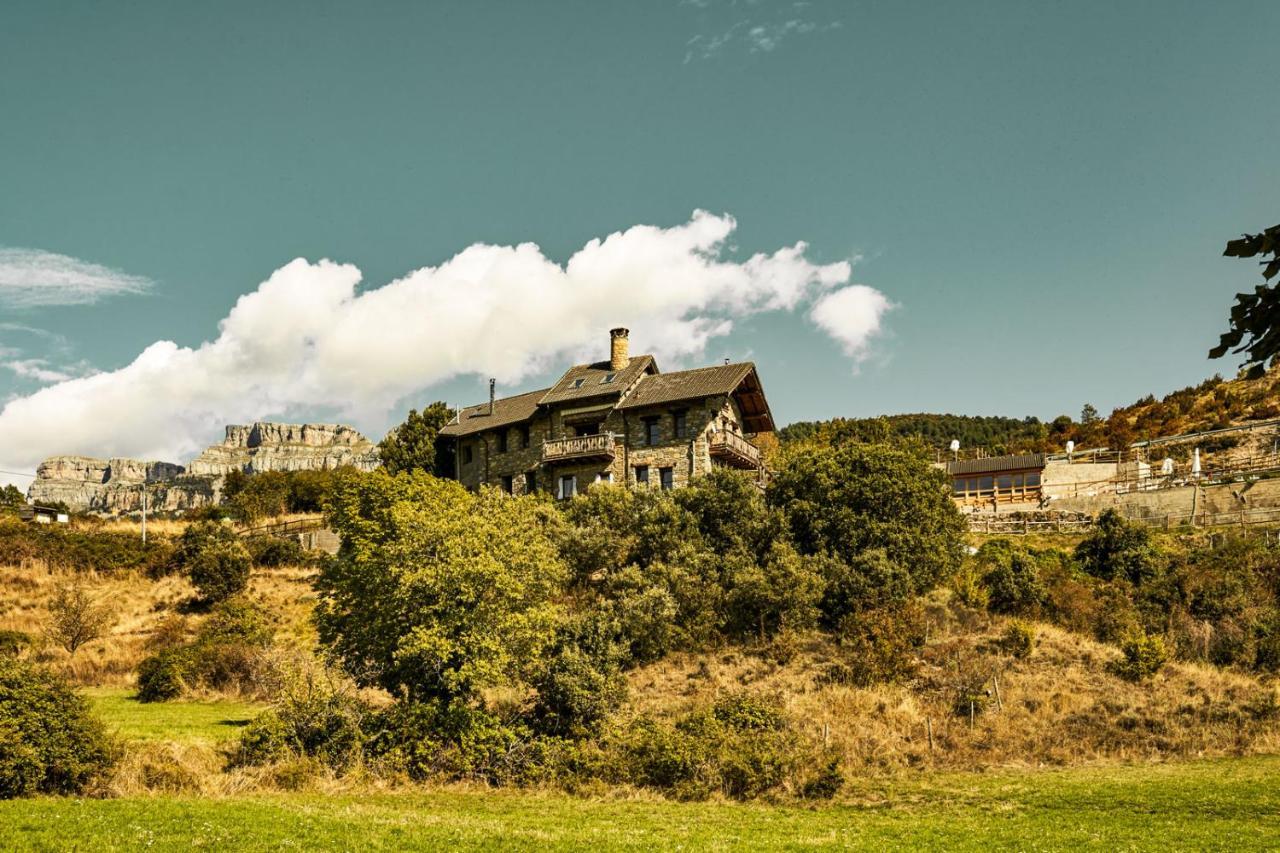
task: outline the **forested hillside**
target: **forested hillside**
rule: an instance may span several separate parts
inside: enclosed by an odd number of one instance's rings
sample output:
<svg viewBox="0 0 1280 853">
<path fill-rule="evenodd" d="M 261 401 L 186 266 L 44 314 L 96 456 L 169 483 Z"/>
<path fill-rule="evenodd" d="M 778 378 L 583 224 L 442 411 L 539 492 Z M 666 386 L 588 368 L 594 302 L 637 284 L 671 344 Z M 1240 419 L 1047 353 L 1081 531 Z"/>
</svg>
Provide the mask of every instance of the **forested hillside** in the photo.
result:
<svg viewBox="0 0 1280 853">
<path fill-rule="evenodd" d="M 1150 394 L 1103 417 L 1087 403 L 1076 418 L 1064 414 L 1048 422 L 1031 415 L 1025 418 L 924 413 L 891 415 L 872 418 L 837 418 L 825 421 L 792 423 L 779 431 L 778 438 L 784 444 L 813 440 L 833 444 L 895 440 L 916 440 L 934 449 L 946 449 L 952 440 L 958 440 L 963 448 L 983 447 L 994 453 L 1042 452 L 1061 451 L 1067 440 L 1074 440 L 1078 447 L 1124 447 L 1135 441 L 1220 428 L 1252 421 L 1280 418 L 1280 370 L 1274 369 L 1256 379 L 1224 380 L 1220 375 L 1170 393 L 1159 399 Z"/>
</svg>

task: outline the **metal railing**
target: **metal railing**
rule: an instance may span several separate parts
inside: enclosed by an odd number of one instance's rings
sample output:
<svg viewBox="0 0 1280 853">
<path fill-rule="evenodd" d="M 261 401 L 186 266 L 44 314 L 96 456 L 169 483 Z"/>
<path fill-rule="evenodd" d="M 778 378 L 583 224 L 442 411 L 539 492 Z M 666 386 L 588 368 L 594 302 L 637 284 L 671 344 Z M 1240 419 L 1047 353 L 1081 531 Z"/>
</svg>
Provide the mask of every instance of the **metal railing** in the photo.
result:
<svg viewBox="0 0 1280 853">
<path fill-rule="evenodd" d="M 542 448 L 542 462 L 551 462 L 576 458 L 597 457 L 612 457 L 615 452 L 615 439 L 612 432 L 544 441 Z"/>
</svg>

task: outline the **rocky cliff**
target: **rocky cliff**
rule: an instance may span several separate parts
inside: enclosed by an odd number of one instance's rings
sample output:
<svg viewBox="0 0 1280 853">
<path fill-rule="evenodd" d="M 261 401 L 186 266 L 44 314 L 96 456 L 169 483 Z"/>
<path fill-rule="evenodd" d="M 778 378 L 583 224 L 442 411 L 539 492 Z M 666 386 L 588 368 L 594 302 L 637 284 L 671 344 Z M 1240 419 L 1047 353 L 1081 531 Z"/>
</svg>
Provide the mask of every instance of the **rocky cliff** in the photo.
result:
<svg viewBox="0 0 1280 853">
<path fill-rule="evenodd" d="M 183 511 L 220 503 L 224 477 L 234 469 L 248 473 L 328 469 L 351 465 L 362 470 L 371 470 L 379 464 L 376 446 L 357 431 L 345 425 L 256 423 L 249 425 L 228 425 L 224 442 L 207 448 L 187 468 L 173 463 L 116 458 L 103 459 L 81 456 L 54 456 L 41 463 L 27 496 L 34 504 L 63 502 L 74 511 L 107 514 L 140 512 L 144 485 L 151 511 Z"/>
<path fill-rule="evenodd" d="M 369 471 L 378 466 L 377 447 L 360 433 L 348 426 L 331 424 L 287 424 L 258 422 L 251 425 L 227 425 L 224 441 L 205 450 L 189 465 L 188 474 L 222 477 L 234 470 L 255 473 L 266 471 L 285 471 L 329 469 L 348 465 Z"/>
</svg>

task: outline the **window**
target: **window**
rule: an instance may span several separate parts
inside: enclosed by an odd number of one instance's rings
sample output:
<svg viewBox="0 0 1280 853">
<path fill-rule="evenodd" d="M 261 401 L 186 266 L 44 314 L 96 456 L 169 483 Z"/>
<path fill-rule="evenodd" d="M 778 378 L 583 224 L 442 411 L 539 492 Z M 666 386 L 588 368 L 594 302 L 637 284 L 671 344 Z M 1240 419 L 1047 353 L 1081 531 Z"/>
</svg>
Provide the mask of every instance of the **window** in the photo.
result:
<svg viewBox="0 0 1280 853">
<path fill-rule="evenodd" d="M 673 487 L 673 468 L 669 467 L 664 467 L 659 469 L 660 481 L 661 489 L 670 491 Z"/>
<path fill-rule="evenodd" d="M 504 429 L 497 433 L 497 453 L 506 453 L 508 450 L 508 431 Z"/>
<path fill-rule="evenodd" d="M 638 485 L 648 485 L 649 481 L 649 466 L 645 465 L 638 465 L 634 467 L 635 481 Z"/>
<path fill-rule="evenodd" d="M 660 432 L 659 423 L 657 418 L 647 418 L 643 420 L 644 438 L 644 444 L 649 445 L 657 445 L 660 440 Z"/>
<path fill-rule="evenodd" d="M 533 494 L 536 490 L 537 487 L 536 472 L 530 471 L 525 473 L 524 477 L 525 493 L 528 494 Z"/>
<path fill-rule="evenodd" d="M 574 389 L 578 389 L 582 387 L 585 381 L 585 378 L 579 378 L 573 381 L 571 388 Z"/>
<path fill-rule="evenodd" d="M 564 475 L 560 477 L 558 497 L 562 499 L 572 498 L 576 494 L 576 476 L 572 475 Z"/>
<path fill-rule="evenodd" d="M 610 372 L 605 375 L 602 379 L 600 384 L 611 384 L 615 379 L 617 374 L 614 372 Z"/>
<path fill-rule="evenodd" d="M 1029 488 L 1039 488 L 1041 484 L 1041 474 L 1038 472 L 1030 472 L 1025 475 L 1025 485 Z"/>
<path fill-rule="evenodd" d="M 574 427 L 576 437 L 577 436 L 595 435 L 599 434 L 599 423 L 589 424 L 578 425 Z"/>
<path fill-rule="evenodd" d="M 471 464 L 473 460 L 473 449 L 471 445 L 467 444 L 462 447 L 462 464 Z"/>
<path fill-rule="evenodd" d="M 520 438 L 520 444 L 522 449 L 527 449 L 530 445 L 530 428 L 528 425 L 524 425 L 519 428 Z"/>
<path fill-rule="evenodd" d="M 502 490 L 509 494 L 514 494 L 514 485 L 513 476 L 509 475 L 503 475 L 501 478 Z"/>
<path fill-rule="evenodd" d="M 595 483 L 613 483 L 612 472 L 602 472 L 595 475 Z"/>
<path fill-rule="evenodd" d="M 672 413 L 673 425 L 673 431 L 676 438 L 682 439 L 687 437 L 687 410 L 677 410 Z"/>
</svg>

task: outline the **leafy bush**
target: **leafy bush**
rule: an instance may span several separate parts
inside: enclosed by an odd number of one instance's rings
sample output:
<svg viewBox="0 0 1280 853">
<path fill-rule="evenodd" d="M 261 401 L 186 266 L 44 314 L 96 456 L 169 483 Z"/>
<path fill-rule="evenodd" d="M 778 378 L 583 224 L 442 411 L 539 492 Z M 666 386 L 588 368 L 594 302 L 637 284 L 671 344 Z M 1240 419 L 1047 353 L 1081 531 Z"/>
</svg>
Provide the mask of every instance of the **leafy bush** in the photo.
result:
<svg viewBox="0 0 1280 853">
<path fill-rule="evenodd" d="M 117 750 L 98 720 L 91 715 L 88 705 L 65 680 L 46 670 L 7 656 L 0 656 L 0 798 L 45 794 L 79 794 L 89 789 L 109 772 L 117 760 Z"/>
<path fill-rule="evenodd" d="M 1136 682 L 1148 679 L 1161 669 L 1168 658 L 1163 641 L 1159 636 L 1135 635 L 1124 641 L 1121 647 L 1123 657 L 1111 663 L 1109 667 L 1113 673 L 1124 679 Z"/>
<path fill-rule="evenodd" d="M 626 682 L 619 671 L 615 657 L 607 655 L 591 655 L 576 644 L 562 646 L 548 661 L 542 672 L 533 682 L 538 695 L 533 711 L 539 732 L 551 735 L 579 738 L 597 731 L 603 722 L 622 702 L 626 694 Z"/>
<path fill-rule="evenodd" d="M 1038 556 L 1035 552 L 1015 546 L 1011 541 L 1001 539 L 985 543 L 974 558 L 984 571 L 982 579 L 987 591 L 988 607 L 993 612 L 1014 615 L 1038 615 L 1041 606 L 1047 597 L 1047 590 L 1039 578 Z"/>
<path fill-rule="evenodd" d="M 800 740 L 776 706 L 754 697 L 737 694 L 721 699 L 715 706 L 682 716 L 672 725 L 642 716 L 614 735 L 615 740 L 606 747 L 616 752 L 621 763 L 612 769 L 619 781 L 655 788 L 682 799 L 703 799 L 717 791 L 735 799 L 751 799 L 797 781 L 803 768 L 804 754 Z"/>
<path fill-rule="evenodd" d="M 840 650 L 839 666 L 827 674 L 828 680 L 845 681 L 860 686 L 867 686 L 878 683 L 900 681 L 913 676 L 918 666 L 918 653 L 925 640 L 925 622 L 923 610 L 917 601 L 906 605 L 892 606 L 862 612 L 845 618 L 835 636 Z"/>
<path fill-rule="evenodd" d="M 151 574 L 160 574 L 171 559 L 172 545 L 165 536 L 150 536 L 145 546 L 139 536 L 127 532 L 86 529 L 79 523 L 75 525 L 34 525 L 21 522 L 15 517 L 0 515 L 0 564 L 19 565 L 31 560 L 40 560 L 53 567 L 108 573 L 137 570 Z"/>
<path fill-rule="evenodd" d="M 1013 620 L 1008 625 L 997 643 L 999 649 L 1006 654 L 1018 659 L 1027 659 L 1035 648 L 1036 632 L 1034 625 L 1020 620 Z"/>
<path fill-rule="evenodd" d="M 1123 579 L 1138 587 L 1154 578 L 1162 567 L 1161 555 L 1152 541 L 1150 531 L 1145 527 L 1128 522 L 1111 508 L 1099 515 L 1092 533 L 1077 546 L 1075 555 L 1087 573 L 1104 580 Z"/>
<path fill-rule="evenodd" d="M 31 639 L 29 635 L 22 631 L 6 629 L 0 629 L 0 657 L 15 657 L 31 646 Z"/>
<path fill-rule="evenodd" d="M 243 591 L 247 586 L 252 562 L 249 552 L 234 531 L 226 525 L 215 522 L 201 522 L 187 527 L 182 536 L 175 556 L 179 565 L 188 575 L 192 583 L 206 601 L 215 602 L 223 601 Z"/>
<path fill-rule="evenodd" d="M 145 702 L 172 700 L 196 687 L 222 689 L 242 689 L 258 680 L 264 652 L 273 640 L 275 619 L 261 607 L 240 599 L 233 599 L 221 603 L 215 607 L 190 644 L 166 648 L 144 659 L 138 666 L 138 699 Z"/>
<path fill-rule="evenodd" d="M 312 560 L 311 556 L 296 540 L 275 536 L 254 536 L 246 540 L 245 544 L 253 564 L 260 567 L 299 566 L 308 565 Z"/>
<path fill-rule="evenodd" d="M 921 455 L 902 449 L 872 445 L 846 444 L 832 448 L 804 445 L 783 452 L 782 464 L 768 487 L 767 502 L 784 513 L 795 547 L 804 555 L 829 554 L 851 565 L 865 550 L 882 549 L 890 562 L 905 569 L 916 592 L 924 592 L 955 571 L 961 559 L 966 524 L 951 499 L 948 479 Z"/>
<path fill-rule="evenodd" d="M 360 759 L 366 736 L 362 726 L 370 710 L 356 696 L 352 684 L 339 673 L 309 658 L 297 656 L 276 662 L 271 675 L 272 707 L 253 720 L 242 734 L 234 760 L 238 764 L 267 764 L 295 757 L 309 757 L 335 770 L 345 770 Z"/>
<path fill-rule="evenodd" d="M 370 718 L 368 729 L 372 733 L 365 754 L 389 770 L 402 772 L 414 780 L 443 780 L 476 779 L 498 784 L 522 780 L 539 758 L 536 751 L 520 750 L 519 745 L 529 743 L 530 731 L 518 722 L 508 723 L 489 711 L 457 702 L 424 701 L 419 702 L 397 701 Z"/>
<path fill-rule="evenodd" d="M 855 555 L 849 562 L 826 555 L 818 557 L 818 569 L 825 583 L 820 604 L 823 625 L 829 628 L 837 628 L 845 618 L 865 610 L 885 608 L 900 605 L 910 600 L 915 591 L 911 573 L 890 559 L 884 549 L 871 549 Z"/>
</svg>

